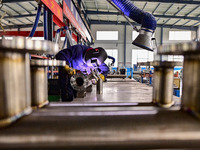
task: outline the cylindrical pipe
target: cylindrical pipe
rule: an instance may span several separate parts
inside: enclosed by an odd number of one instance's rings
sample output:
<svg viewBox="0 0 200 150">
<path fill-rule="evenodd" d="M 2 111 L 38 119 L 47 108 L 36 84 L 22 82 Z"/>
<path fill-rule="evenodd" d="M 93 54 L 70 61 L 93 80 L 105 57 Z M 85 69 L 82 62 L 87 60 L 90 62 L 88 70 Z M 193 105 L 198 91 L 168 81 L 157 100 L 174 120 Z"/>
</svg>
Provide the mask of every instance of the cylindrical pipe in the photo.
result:
<svg viewBox="0 0 200 150">
<path fill-rule="evenodd" d="M 32 109 L 30 108 L 31 106 L 31 86 L 30 88 L 31 82 L 31 78 L 30 63 L 30 55 L 29 53 L 25 53 L 25 55 L 24 59 L 25 59 L 24 63 L 25 63 L 23 67 L 25 71 L 25 78 L 23 79 L 25 79 L 26 93 L 25 91 L 26 95 L 26 108 L 28 109 Z"/>
<path fill-rule="evenodd" d="M 96 90 L 97 94 L 103 94 L 103 81 L 104 80 L 100 79 L 97 81 Z"/>
<path fill-rule="evenodd" d="M 200 113 L 200 75 L 200 55 L 193 54 L 189 55 L 185 55 L 184 58 L 183 75 L 183 87 L 182 104 L 182 108 L 189 110 L 195 113 Z"/>
<path fill-rule="evenodd" d="M 36 30 L 39 20 L 41 13 L 41 4 L 38 4 L 38 7 L 35 21 L 32 29 L 29 35 L 29 37 L 33 37 L 34 34 Z"/>
<path fill-rule="evenodd" d="M 74 75 L 73 75 L 70 80 L 70 83 L 73 89 L 75 89 L 77 91 L 86 91 L 86 88 L 92 84 L 92 83 L 87 76 L 81 73 L 79 73 Z"/>
<path fill-rule="evenodd" d="M 28 106 L 27 100 L 30 100 L 30 96 L 29 98 L 27 94 L 29 89 L 27 86 L 26 81 L 26 69 L 25 64 L 26 64 L 25 60 L 26 56 L 24 53 L 8 52 L 0 52 L 0 74 L 1 72 L 0 81 L 0 127 L 8 125 L 19 118 L 26 114 L 31 112 L 31 110 L 30 106 Z"/>
<path fill-rule="evenodd" d="M 45 67 L 37 67 L 33 66 L 35 67 L 31 67 L 31 75 L 32 91 L 31 95 L 32 99 L 32 104 L 30 105 L 35 106 L 43 106 L 44 103 L 45 105 L 48 101 L 47 94 L 48 96 L 47 89 L 47 68 Z"/>
<path fill-rule="evenodd" d="M 156 65 L 155 67 L 154 65 L 154 75 L 153 92 L 153 102 L 157 104 L 162 107 L 170 107 L 174 104 L 173 97 L 173 66 L 169 66 L 171 65 L 167 62 L 163 62 L 160 66 Z"/>
<path fill-rule="evenodd" d="M 47 69 L 49 64 L 47 63 L 50 61 L 52 62 L 52 60 L 47 61 L 48 60 L 31 60 L 31 85 L 32 89 L 31 98 L 32 98 L 31 105 L 34 107 L 42 107 L 48 103 L 48 90 L 47 86 L 48 82 L 47 75 Z"/>
<path fill-rule="evenodd" d="M 62 48 L 62 49 L 66 48 L 68 38 L 67 40 L 67 35 L 66 33 L 64 42 Z"/>
<path fill-rule="evenodd" d="M 68 38 L 67 37 L 67 31 L 68 29 L 65 25 L 64 28 L 66 30 L 65 33 L 66 31 L 65 35 L 65 39 L 63 44 L 62 49 L 66 48 Z"/>
<path fill-rule="evenodd" d="M 44 22 L 43 20 L 44 32 L 44 40 L 47 40 L 48 36 L 48 32 L 47 21 L 47 9 L 45 5 L 44 4 L 43 13 L 44 11 L 43 16 L 43 18 Z"/>
<path fill-rule="evenodd" d="M 62 29 L 57 29 L 54 41 L 57 45 L 60 38 L 61 32 L 60 34 L 61 30 Z"/>
</svg>

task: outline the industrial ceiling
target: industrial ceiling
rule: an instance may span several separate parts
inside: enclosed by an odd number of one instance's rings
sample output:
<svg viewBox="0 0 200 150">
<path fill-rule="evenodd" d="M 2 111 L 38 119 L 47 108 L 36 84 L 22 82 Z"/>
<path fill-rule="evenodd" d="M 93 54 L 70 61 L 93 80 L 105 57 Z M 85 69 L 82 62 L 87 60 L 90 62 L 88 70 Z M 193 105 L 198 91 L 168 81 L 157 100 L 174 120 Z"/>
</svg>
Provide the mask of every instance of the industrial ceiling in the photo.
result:
<svg viewBox="0 0 200 150">
<path fill-rule="evenodd" d="M 200 23 L 200 0 L 178 0 L 174 1 L 170 0 L 135 0 L 131 2 L 133 2 L 135 6 L 154 15 L 157 21 L 157 26 L 167 28 L 175 28 L 191 30 L 196 30 Z M 37 2 L 33 0 L 2 0 L 2 4 L 0 10 L 0 14 L 2 18 L 0 22 L 4 29 L 11 29 L 15 28 L 18 29 L 26 27 L 31 27 L 34 22 L 37 10 Z M 75 5 L 77 2 L 81 6 L 81 10 L 89 25 L 94 24 L 125 24 L 127 23 L 124 17 L 119 14 L 116 9 L 112 6 L 105 0 L 74 0 Z M 39 26 L 42 26 L 43 21 L 43 17 L 41 15 L 39 23 Z M 58 3 L 62 3 L 62 0 L 57 0 Z M 6 15 L 3 17 L 4 13 Z"/>
</svg>

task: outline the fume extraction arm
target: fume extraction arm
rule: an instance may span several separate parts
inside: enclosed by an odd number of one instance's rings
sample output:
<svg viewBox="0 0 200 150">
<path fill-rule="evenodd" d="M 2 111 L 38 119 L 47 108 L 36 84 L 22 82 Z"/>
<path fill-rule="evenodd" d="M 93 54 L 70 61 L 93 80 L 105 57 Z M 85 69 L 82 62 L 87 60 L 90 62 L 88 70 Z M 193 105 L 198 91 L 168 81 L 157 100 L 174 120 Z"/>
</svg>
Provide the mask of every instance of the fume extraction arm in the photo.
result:
<svg viewBox="0 0 200 150">
<path fill-rule="evenodd" d="M 113 3 L 122 11 L 122 13 L 131 19 L 139 24 L 141 24 L 141 29 L 139 30 L 139 34 L 136 39 L 132 42 L 132 44 L 147 50 L 153 51 L 152 45 L 152 41 L 151 39 L 154 32 L 156 28 L 156 24 L 157 25 L 155 17 L 147 12 L 145 12 L 142 10 L 138 8 L 129 0 L 112 0 Z M 112 2 L 109 0 L 107 1 L 110 3 Z"/>
</svg>

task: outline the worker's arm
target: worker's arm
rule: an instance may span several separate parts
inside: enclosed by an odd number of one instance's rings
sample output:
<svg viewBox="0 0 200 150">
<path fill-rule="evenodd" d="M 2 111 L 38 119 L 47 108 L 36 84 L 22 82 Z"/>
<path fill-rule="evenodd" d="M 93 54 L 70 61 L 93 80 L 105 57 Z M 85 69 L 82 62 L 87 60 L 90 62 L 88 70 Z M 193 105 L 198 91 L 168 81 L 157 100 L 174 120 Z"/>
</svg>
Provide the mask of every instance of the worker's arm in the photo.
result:
<svg viewBox="0 0 200 150">
<path fill-rule="evenodd" d="M 65 60 L 67 65 L 71 66 L 71 58 L 72 56 L 71 51 L 70 51 L 66 49 L 67 50 L 63 50 L 56 54 L 55 58 L 58 60 Z"/>
<path fill-rule="evenodd" d="M 66 62 L 66 66 L 63 68 L 65 68 L 65 72 L 66 70 L 68 74 L 71 75 L 75 74 L 76 72 L 74 68 L 70 67 L 71 65 L 70 61 L 71 63 L 71 52 L 66 49 L 67 50 L 61 51 L 56 55 L 56 59 L 59 60 L 65 60 Z"/>
<path fill-rule="evenodd" d="M 112 59 L 112 61 L 111 65 L 114 65 L 115 61 L 115 58 L 111 56 L 107 56 L 108 59 Z"/>
</svg>

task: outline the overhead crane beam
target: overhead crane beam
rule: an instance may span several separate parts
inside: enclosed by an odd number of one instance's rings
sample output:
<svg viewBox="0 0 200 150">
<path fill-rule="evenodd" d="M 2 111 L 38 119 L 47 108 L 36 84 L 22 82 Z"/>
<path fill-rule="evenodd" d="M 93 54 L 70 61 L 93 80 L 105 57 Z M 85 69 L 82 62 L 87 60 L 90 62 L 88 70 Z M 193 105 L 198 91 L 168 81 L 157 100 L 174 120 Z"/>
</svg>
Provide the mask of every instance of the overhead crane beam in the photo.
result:
<svg viewBox="0 0 200 150">
<path fill-rule="evenodd" d="M 193 24 L 192 28 L 191 26 L 187 26 L 175 25 L 174 26 L 170 25 L 157 24 L 157 27 L 171 28 L 180 29 L 188 30 L 197 31 L 197 26 L 196 28 Z M 128 23 L 126 22 L 122 22 L 120 23 L 116 21 L 108 21 L 110 22 L 106 21 L 101 21 L 95 20 L 91 20 L 91 24 L 114 24 L 123 25 Z M 136 24 L 134 25 L 138 25 L 140 24 Z"/>
<path fill-rule="evenodd" d="M 130 0 L 134 2 L 136 1 L 143 2 L 152 2 L 167 3 L 171 3 L 186 4 L 200 4 L 200 1 L 190 0 L 175 0 L 177 1 L 171 0 Z"/>
<path fill-rule="evenodd" d="M 181 16 L 169 15 L 154 15 L 154 17 L 165 18 L 178 19 L 176 18 L 183 19 L 194 20 L 198 20 L 199 22 L 200 18 L 200 17 L 196 16 L 198 17 Z M 93 15 L 98 15 L 96 14 L 101 15 L 120 15 L 120 13 L 116 12 L 111 12 L 97 11 L 86 11 L 86 12 L 89 16 L 90 14 Z"/>
<path fill-rule="evenodd" d="M 2 0 L 2 3 L 10 3 L 23 2 L 27 2 L 34 1 L 36 0 Z"/>
</svg>

